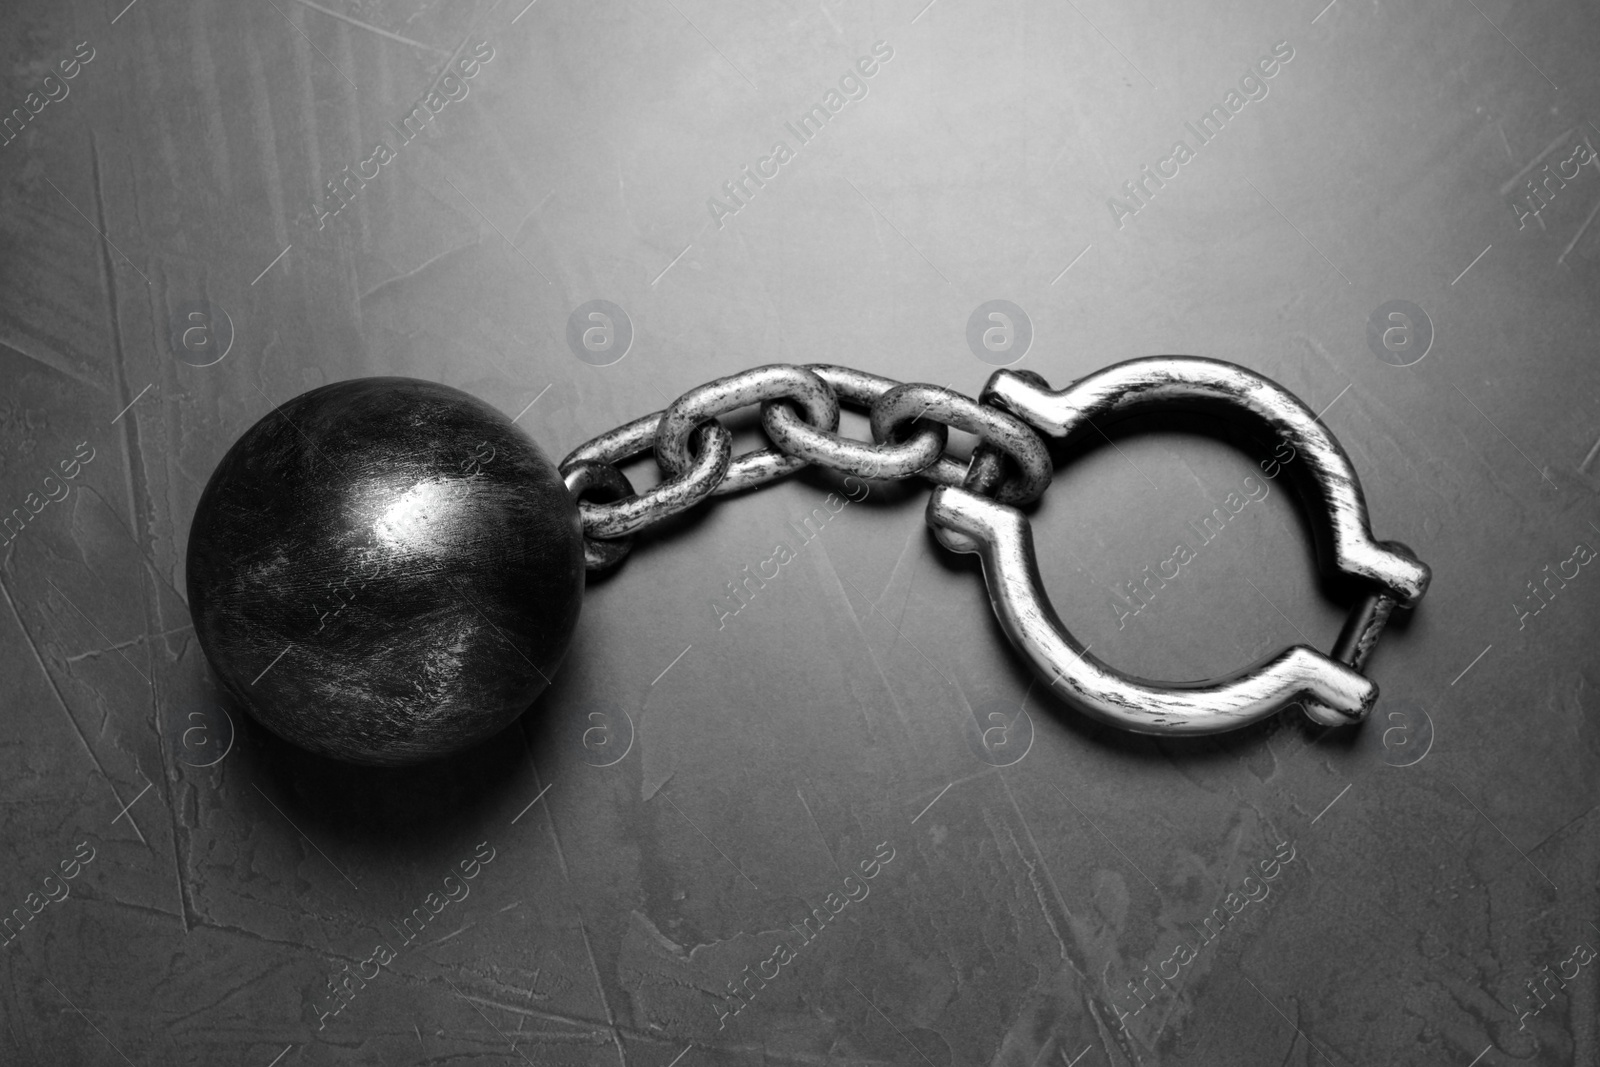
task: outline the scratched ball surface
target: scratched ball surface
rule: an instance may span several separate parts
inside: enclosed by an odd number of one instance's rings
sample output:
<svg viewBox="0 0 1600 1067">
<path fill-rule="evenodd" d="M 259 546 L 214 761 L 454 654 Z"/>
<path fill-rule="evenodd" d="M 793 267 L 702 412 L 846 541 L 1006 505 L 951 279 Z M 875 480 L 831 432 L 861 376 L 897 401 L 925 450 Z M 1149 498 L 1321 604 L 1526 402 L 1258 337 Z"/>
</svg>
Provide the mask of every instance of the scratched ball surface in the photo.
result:
<svg viewBox="0 0 1600 1067">
<path fill-rule="evenodd" d="M 398 766 L 449 754 L 481 741 L 511 723 L 543 691 L 564 657 L 580 609 L 584 578 L 580 519 L 556 469 L 535 444 L 495 408 L 459 390 L 427 381 L 389 377 L 343 381 L 306 392 L 265 416 L 238 439 L 214 472 L 195 511 L 187 553 L 187 596 L 199 641 L 217 676 L 263 725 L 295 744 L 327 756 L 359 763 Z"/>
</svg>

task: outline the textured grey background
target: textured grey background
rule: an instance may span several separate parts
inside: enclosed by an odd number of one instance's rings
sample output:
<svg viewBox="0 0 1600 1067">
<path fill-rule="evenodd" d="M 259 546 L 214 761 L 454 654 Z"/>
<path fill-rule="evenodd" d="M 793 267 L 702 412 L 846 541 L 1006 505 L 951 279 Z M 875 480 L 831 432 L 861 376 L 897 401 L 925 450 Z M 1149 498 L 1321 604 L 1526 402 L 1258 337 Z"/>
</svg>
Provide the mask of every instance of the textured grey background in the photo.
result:
<svg viewBox="0 0 1600 1067">
<path fill-rule="evenodd" d="M 1585 167 L 1519 230 L 1506 184 L 1599 132 L 1596 8 L 1576 0 L 1157 4 L 1140 2 L 557 0 L 252 0 L 235 3 L 12 0 L 0 22 L 7 112 L 85 41 L 95 55 L 0 153 L 0 512 L 29 514 L 0 557 L 0 908 L 21 907 L 81 842 L 95 857 L 0 953 L 0 1061 L 9 1064 L 937 1064 L 1552 1064 L 1600 1062 L 1596 965 L 1589 964 L 1535 1016 L 1525 983 L 1600 941 L 1593 711 L 1600 576 L 1585 566 L 1536 617 L 1527 584 L 1600 539 L 1596 344 L 1600 163 Z M 518 727 L 466 757 L 406 774 L 355 771 L 300 756 L 222 702 L 194 639 L 182 592 L 185 535 L 200 488 L 229 443 L 276 404 L 319 383 L 375 373 L 431 377 L 492 400 L 554 456 L 708 378 L 767 361 L 834 361 L 975 393 L 991 369 L 967 348 L 967 315 L 990 298 L 1016 302 L 1036 333 L 1021 363 L 1060 385 L 1111 361 L 1164 351 L 1226 357 L 1270 375 L 1322 411 L 1364 478 L 1377 536 L 1408 541 L 1435 570 L 1433 591 L 1372 661 L 1384 702 L 1362 730 L 1323 736 L 1292 710 L 1271 726 L 1200 743 L 1124 737 L 1043 705 L 993 622 L 978 573 L 927 535 L 921 486 L 874 487 L 720 630 L 712 603 L 834 484 L 812 475 L 706 508 L 639 548 L 617 577 L 590 587 L 574 650 L 555 687 Z M 1205 677 L 1301 639 L 1327 648 L 1343 611 L 1320 595 L 1294 502 L 1275 485 L 1120 629 L 1109 588 L 1160 562 L 1262 459 L 1187 432 L 1125 436 L 1064 468 L 1034 519 L 1047 584 L 1065 621 L 1111 663 L 1159 678 Z M 321 230 L 313 206 L 340 168 L 367 158 L 454 56 L 483 40 L 495 50 L 469 88 Z M 1149 204 L 1118 228 L 1108 202 L 1280 40 L 1295 57 Z M 706 201 L 758 159 L 879 40 L 894 48 L 868 88 L 720 227 Z M 1276 845 L 1294 841 L 1295 861 L 1121 1032 L 1115 1008 Z M 743 1011 L 717 1026 L 726 991 L 885 841 L 895 858 Z M 336 1016 L 327 982 L 353 969 L 483 841 L 495 859 Z M 1425 360 L 1400 369 L 1368 350 L 1367 317 L 1392 298 L 1423 307 L 1437 334 Z M 635 334 L 621 362 L 592 367 L 567 349 L 568 314 L 593 298 L 623 307 Z M 984 762 L 968 739 L 997 707 L 1016 722 Z M 212 333 L 171 340 L 198 300 Z M 68 482 L 42 480 L 75 453 L 94 456 Z"/>
</svg>

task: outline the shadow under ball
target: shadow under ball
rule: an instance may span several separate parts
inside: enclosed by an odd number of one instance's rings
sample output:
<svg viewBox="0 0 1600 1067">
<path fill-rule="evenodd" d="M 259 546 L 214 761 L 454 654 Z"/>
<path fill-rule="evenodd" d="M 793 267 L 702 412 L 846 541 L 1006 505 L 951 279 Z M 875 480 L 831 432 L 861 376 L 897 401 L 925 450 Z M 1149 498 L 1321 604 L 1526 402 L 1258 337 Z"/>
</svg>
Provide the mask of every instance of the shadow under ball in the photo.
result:
<svg viewBox="0 0 1600 1067">
<path fill-rule="evenodd" d="M 509 725 L 543 691 L 564 657 L 580 610 L 585 575 L 579 514 L 552 462 L 497 409 L 457 389 L 416 379 L 390 377 L 347 380 L 303 393 L 262 418 L 234 444 L 212 475 L 198 503 L 187 550 L 187 591 L 198 640 L 215 672 L 257 720 L 286 740 L 326 756 L 364 764 L 404 766 L 465 749 Z"/>
</svg>

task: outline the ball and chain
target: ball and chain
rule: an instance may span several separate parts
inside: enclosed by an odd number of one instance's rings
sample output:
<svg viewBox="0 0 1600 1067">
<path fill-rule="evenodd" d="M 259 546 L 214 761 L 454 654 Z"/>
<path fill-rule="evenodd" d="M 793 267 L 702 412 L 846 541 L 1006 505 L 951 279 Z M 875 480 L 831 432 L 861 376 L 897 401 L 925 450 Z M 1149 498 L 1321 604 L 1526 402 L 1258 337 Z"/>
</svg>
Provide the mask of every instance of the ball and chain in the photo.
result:
<svg viewBox="0 0 1600 1067">
<path fill-rule="evenodd" d="M 1211 734 L 1258 722 L 1293 702 L 1324 727 L 1358 723 L 1371 714 L 1379 688 L 1362 670 L 1393 612 L 1418 604 L 1431 573 L 1404 544 L 1374 539 L 1359 481 L 1348 456 L 1315 414 L 1287 390 L 1243 366 L 1204 357 L 1156 355 L 1109 365 L 1054 391 L 1037 373 L 996 370 L 977 397 L 828 364 L 759 366 L 698 386 L 659 410 L 593 438 L 555 465 L 511 419 L 479 398 L 441 384 L 406 378 L 365 378 L 325 385 L 287 401 L 247 430 L 219 463 L 197 505 L 186 558 L 187 590 L 199 641 L 222 683 L 269 729 L 311 750 L 356 762 L 401 766 L 461 750 L 502 730 L 549 687 L 575 632 L 587 574 L 613 568 L 627 556 L 637 534 L 712 497 L 754 488 L 813 464 L 846 475 L 882 480 L 920 477 L 934 484 L 924 516 L 943 548 L 980 555 L 991 607 L 1008 638 L 1050 693 L 1081 713 L 1118 728 L 1152 734 Z M 1207 410 L 1293 448 L 1307 503 L 1324 519 L 1317 550 L 1324 574 L 1354 584 L 1361 592 L 1330 654 L 1297 644 L 1248 667 L 1209 679 L 1163 683 L 1132 676 L 1099 659 L 1064 627 L 1044 591 L 1025 505 L 1038 501 L 1054 474 L 1046 442 L 1103 435 L 1103 424 L 1179 408 Z M 768 445 L 736 456 L 723 416 L 756 404 Z M 649 452 L 659 465 L 660 483 L 637 493 L 619 467 Z M 867 413 L 872 440 L 853 440 L 838 433 L 842 404 Z M 978 439 L 965 463 L 946 452 L 951 427 Z"/>
</svg>

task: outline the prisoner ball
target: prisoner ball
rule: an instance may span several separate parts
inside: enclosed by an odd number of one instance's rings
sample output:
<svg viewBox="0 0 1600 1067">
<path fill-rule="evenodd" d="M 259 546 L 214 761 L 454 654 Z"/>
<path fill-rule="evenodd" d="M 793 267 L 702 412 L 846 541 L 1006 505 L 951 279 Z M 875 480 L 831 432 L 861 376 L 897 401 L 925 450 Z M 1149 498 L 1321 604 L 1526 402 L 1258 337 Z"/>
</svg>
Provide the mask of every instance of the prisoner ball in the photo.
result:
<svg viewBox="0 0 1600 1067">
<path fill-rule="evenodd" d="M 389 377 L 342 381 L 301 394 L 262 418 L 233 445 L 212 475 L 195 510 L 187 553 L 187 598 L 200 644 L 219 679 L 258 721 L 283 738 L 317 753 L 358 763 L 399 766 L 449 754 L 488 738 L 517 718 L 550 682 L 566 651 L 580 610 L 584 573 L 580 518 L 558 472 L 538 446 L 496 409 L 457 389 L 416 379 Z"/>
</svg>

